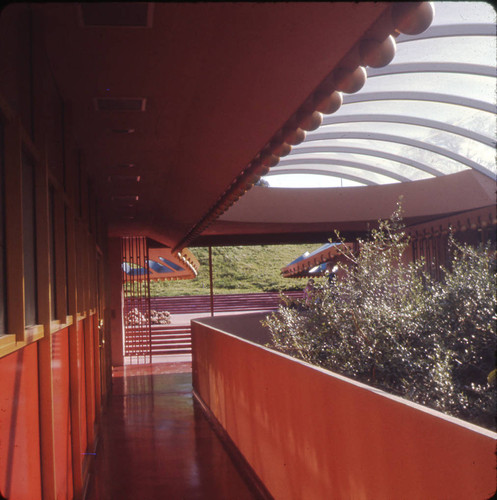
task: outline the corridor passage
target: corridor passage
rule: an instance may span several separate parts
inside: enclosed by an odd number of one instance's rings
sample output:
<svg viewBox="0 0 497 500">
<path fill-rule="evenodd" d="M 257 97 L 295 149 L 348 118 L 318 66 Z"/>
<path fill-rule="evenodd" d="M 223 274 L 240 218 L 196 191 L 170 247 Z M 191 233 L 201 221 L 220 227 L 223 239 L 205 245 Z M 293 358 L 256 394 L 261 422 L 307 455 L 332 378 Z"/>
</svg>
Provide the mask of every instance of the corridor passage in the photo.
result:
<svg viewBox="0 0 497 500">
<path fill-rule="evenodd" d="M 113 393 L 102 417 L 100 440 L 97 450 L 94 473 L 90 478 L 87 500 L 188 500 L 192 499 L 241 500 L 258 498 L 246 484 L 192 396 L 191 363 L 161 363 L 159 364 L 129 366 L 113 373 Z"/>
</svg>

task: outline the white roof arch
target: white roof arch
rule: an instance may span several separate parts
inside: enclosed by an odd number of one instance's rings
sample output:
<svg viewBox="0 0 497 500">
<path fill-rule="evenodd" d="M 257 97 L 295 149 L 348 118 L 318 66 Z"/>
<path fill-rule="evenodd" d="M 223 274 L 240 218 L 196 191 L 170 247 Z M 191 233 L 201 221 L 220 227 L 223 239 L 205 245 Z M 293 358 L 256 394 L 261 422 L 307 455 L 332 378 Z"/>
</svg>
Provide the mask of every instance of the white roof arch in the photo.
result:
<svg viewBox="0 0 497 500">
<path fill-rule="evenodd" d="M 330 176 L 354 181 L 355 185 L 364 185 L 412 182 L 472 169 L 494 180 L 497 172 L 495 154 L 497 121 L 496 116 L 497 74 L 496 69 L 496 15 L 491 5 L 484 2 L 435 2 L 435 16 L 431 27 L 421 34 L 413 36 L 401 35 L 397 38 L 397 52 L 391 64 L 381 68 L 367 68 L 368 77 L 365 86 L 357 93 L 343 95 L 343 105 L 335 114 L 325 116 L 321 127 L 307 134 L 307 138 L 271 169 L 266 178 L 270 186 L 292 187 L 292 175 L 305 173 L 309 175 Z M 286 183 L 278 184 L 278 179 L 289 179 Z"/>
</svg>

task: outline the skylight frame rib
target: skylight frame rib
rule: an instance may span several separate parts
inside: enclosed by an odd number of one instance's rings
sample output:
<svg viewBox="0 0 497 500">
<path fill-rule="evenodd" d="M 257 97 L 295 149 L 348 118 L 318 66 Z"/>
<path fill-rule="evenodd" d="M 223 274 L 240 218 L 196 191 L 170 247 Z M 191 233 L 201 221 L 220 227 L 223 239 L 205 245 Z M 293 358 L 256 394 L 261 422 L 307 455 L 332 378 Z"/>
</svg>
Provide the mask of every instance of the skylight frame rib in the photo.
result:
<svg viewBox="0 0 497 500">
<path fill-rule="evenodd" d="M 407 91 L 391 91 L 387 92 L 369 92 L 343 95 L 343 106 L 352 103 L 380 101 L 389 101 L 393 100 L 402 101 L 421 101 L 442 103 L 456 105 L 487 112 L 495 115 L 497 108 L 495 104 L 490 103 L 476 99 L 447 94 L 431 92 Z"/>
<path fill-rule="evenodd" d="M 323 126 L 330 125 L 338 125 L 344 123 L 359 123 L 368 122 L 395 123 L 418 126 L 424 127 L 458 135 L 493 148 L 497 148 L 497 143 L 494 139 L 474 131 L 445 122 L 402 115 L 384 114 L 369 114 L 365 115 L 348 115 L 344 116 L 334 115 L 328 115 L 324 117 L 320 130 Z"/>
<path fill-rule="evenodd" d="M 396 43 L 397 45 L 410 42 L 414 42 L 418 40 L 424 40 L 437 38 L 454 37 L 479 36 L 490 36 L 495 37 L 496 33 L 494 23 L 468 23 L 466 24 L 459 24 L 433 25 L 426 31 L 417 35 L 408 35 L 400 34 L 396 39 Z"/>
<path fill-rule="evenodd" d="M 379 68 L 368 68 L 367 73 L 368 79 L 376 77 L 401 74 L 424 73 L 448 73 L 456 75 L 459 74 L 468 74 L 474 76 L 491 77 L 495 78 L 497 75 L 495 67 L 480 64 L 441 62 L 414 62 L 412 63 L 404 63 L 392 64 Z"/>
<path fill-rule="evenodd" d="M 431 152 L 451 159 L 475 170 L 493 179 L 495 178 L 495 174 L 486 168 L 470 159 L 458 154 L 435 145 L 421 141 L 404 137 L 388 134 L 372 132 L 328 132 L 330 133 L 317 134 L 307 139 L 309 141 L 323 140 L 344 139 L 373 140 L 396 143 L 430 151 Z"/>
<path fill-rule="evenodd" d="M 345 146 L 311 146 L 309 147 L 301 147 L 297 150 L 296 148 L 292 151 L 295 155 L 303 153 L 335 153 L 349 153 L 377 157 L 389 160 L 415 168 L 436 177 L 440 177 L 446 174 L 443 172 L 416 160 L 395 154 L 368 148 L 364 148 Z M 281 165 L 283 165 L 292 157 L 290 156 L 281 160 L 278 166 L 272 168 L 277 168 Z"/>
<path fill-rule="evenodd" d="M 310 169 L 296 169 L 294 170 L 284 170 L 276 172 L 272 170 L 264 177 L 276 177 L 280 175 L 293 174 L 308 174 L 321 175 L 341 179 L 346 179 L 352 181 L 357 182 L 361 184 L 370 186 L 375 185 L 382 185 L 376 182 L 349 174 L 343 173 L 336 173 L 335 175 L 330 170 L 328 173 L 318 170 Z"/>
<path fill-rule="evenodd" d="M 320 158 L 306 158 L 304 159 L 296 158 L 294 159 L 290 159 L 280 166 L 273 167 L 272 171 L 278 171 L 288 166 L 302 164 L 342 166 L 347 167 L 355 168 L 378 174 L 401 182 L 412 182 L 413 180 L 405 176 L 380 167 L 373 166 L 366 163 L 356 162 L 349 160 L 340 160 Z"/>
</svg>

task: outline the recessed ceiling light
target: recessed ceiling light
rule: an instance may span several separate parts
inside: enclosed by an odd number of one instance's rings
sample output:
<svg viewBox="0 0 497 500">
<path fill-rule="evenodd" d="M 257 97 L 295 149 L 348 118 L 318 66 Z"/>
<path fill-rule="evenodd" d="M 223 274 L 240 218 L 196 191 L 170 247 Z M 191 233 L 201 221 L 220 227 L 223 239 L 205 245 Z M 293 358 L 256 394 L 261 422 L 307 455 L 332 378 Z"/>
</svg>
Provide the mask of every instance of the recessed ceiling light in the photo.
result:
<svg viewBox="0 0 497 500">
<path fill-rule="evenodd" d="M 116 134 L 123 134 L 121 135 L 131 134 L 135 132 L 136 130 L 133 128 L 127 128 L 123 129 L 112 129 L 112 132 Z"/>
<path fill-rule="evenodd" d="M 139 196 L 137 195 L 116 195 L 111 197 L 111 200 L 114 201 L 125 202 L 129 203 L 131 202 L 135 202 L 139 200 Z"/>
<path fill-rule="evenodd" d="M 109 175 L 107 180 L 109 181 L 107 182 L 140 182 L 141 178 L 141 176 L 137 175 L 128 175 L 117 174 L 113 175 Z"/>
<path fill-rule="evenodd" d="M 95 98 L 94 100 L 95 110 L 102 112 L 116 112 L 125 111 L 129 112 L 131 111 L 144 112 L 146 108 L 146 98 L 141 97 L 129 98 L 115 98 L 105 97 L 103 98 Z"/>
</svg>

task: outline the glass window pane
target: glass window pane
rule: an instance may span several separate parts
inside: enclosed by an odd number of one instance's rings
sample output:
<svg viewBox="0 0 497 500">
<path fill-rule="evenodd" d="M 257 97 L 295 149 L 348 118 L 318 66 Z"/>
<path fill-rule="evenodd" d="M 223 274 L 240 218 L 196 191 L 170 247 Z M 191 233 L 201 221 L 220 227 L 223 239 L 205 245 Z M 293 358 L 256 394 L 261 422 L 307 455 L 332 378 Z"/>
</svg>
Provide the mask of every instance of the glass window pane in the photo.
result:
<svg viewBox="0 0 497 500">
<path fill-rule="evenodd" d="M 24 268 L 24 286 L 25 308 L 25 326 L 31 326 L 37 324 L 37 303 L 36 260 L 36 232 L 35 209 L 35 194 L 34 165 L 30 159 L 23 155 L 22 168 L 22 194 L 23 218 L 22 222 L 23 226 L 23 246 Z"/>
<path fill-rule="evenodd" d="M 69 317 L 70 312 L 69 289 L 68 283 L 69 277 L 69 269 L 68 246 L 68 213 L 67 208 L 64 204 L 64 213 L 63 211 L 64 219 L 64 236 L 65 234 L 64 243 L 65 258 L 66 280 L 65 292 L 66 296 L 66 313 Z"/>
<path fill-rule="evenodd" d="M 56 320 L 56 305 L 57 301 L 56 290 L 56 261 L 55 238 L 55 206 L 54 208 L 55 199 L 54 188 L 50 185 L 49 194 L 49 216 L 50 260 L 50 285 L 51 307 L 51 318 Z"/>
</svg>

